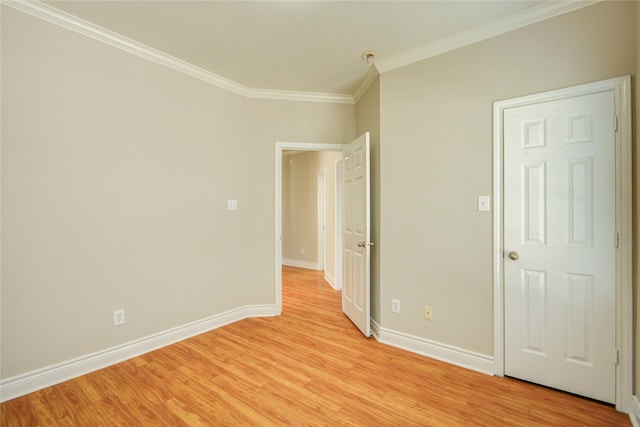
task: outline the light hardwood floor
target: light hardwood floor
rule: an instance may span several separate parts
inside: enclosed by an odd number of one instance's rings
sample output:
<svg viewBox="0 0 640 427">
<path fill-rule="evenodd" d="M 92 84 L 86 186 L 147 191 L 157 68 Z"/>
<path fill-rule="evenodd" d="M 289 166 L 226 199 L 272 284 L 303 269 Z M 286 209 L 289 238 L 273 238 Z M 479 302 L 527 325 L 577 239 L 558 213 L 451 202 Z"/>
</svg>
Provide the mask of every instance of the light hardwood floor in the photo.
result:
<svg viewBox="0 0 640 427">
<path fill-rule="evenodd" d="M 363 337 L 341 312 L 340 293 L 331 289 L 319 272 L 285 267 L 283 273 L 283 315 L 278 317 L 247 319 L 110 367 L 2 404 L 0 425 L 8 426 L 363 426 L 631 426 L 629 418 L 607 405 L 515 380 L 490 377 L 393 348 Z"/>
</svg>

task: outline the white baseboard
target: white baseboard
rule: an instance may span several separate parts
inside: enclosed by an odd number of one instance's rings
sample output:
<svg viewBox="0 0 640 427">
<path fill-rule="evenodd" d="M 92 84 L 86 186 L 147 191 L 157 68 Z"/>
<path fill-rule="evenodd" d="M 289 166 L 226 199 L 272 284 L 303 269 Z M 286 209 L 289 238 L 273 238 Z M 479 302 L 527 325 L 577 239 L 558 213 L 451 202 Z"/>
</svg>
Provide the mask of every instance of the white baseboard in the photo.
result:
<svg viewBox="0 0 640 427">
<path fill-rule="evenodd" d="M 640 400 L 637 395 L 633 395 L 632 398 L 631 410 L 629 414 L 630 419 L 633 426 L 636 427 L 640 427 Z"/>
<path fill-rule="evenodd" d="M 493 357 L 455 347 L 445 344 L 380 327 L 376 321 L 372 319 L 370 321 L 372 335 L 380 342 L 398 348 L 448 363 L 492 376 L 495 375 Z M 640 399 L 637 395 L 633 395 L 629 416 L 633 427 L 640 427 Z"/>
<path fill-rule="evenodd" d="M 370 320 L 370 325 L 371 333 L 374 337 L 376 340 L 380 342 L 380 327 L 376 321 L 372 318 Z"/>
<path fill-rule="evenodd" d="M 428 357 L 472 370 L 490 375 L 494 375 L 493 369 L 494 367 L 493 357 L 441 343 L 380 327 L 376 323 L 372 321 L 372 330 L 374 335 L 379 342 L 399 348 Z"/>
<path fill-rule="evenodd" d="M 324 278 L 331 286 L 334 290 L 338 290 L 337 286 L 336 285 L 336 281 L 335 279 L 331 274 L 326 271 L 328 270 L 324 270 Z"/>
<path fill-rule="evenodd" d="M 317 262 L 306 261 L 302 260 L 286 259 L 282 259 L 282 264 L 288 266 L 296 267 L 315 270 L 319 270 L 319 268 Z"/>
<path fill-rule="evenodd" d="M 123 361 L 160 348 L 243 319 L 253 317 L 268 317 L 276 315 L 275 305 L 253 305 L 239 308 L 193 322 L 114 347 L 82 356 L 78 358 L 2 380 L 0 384 L 0 403 L 71 379 Z"/>
</svg>

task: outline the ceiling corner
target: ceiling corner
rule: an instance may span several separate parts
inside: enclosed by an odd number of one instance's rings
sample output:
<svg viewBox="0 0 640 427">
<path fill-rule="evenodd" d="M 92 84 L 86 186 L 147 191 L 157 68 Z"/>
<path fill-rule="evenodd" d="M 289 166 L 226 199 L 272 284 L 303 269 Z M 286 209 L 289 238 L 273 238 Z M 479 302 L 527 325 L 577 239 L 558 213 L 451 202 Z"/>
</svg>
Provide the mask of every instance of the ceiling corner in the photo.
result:
<svg viewBox="0 0 640 427">
<path fill-rule="evenodd" d="M 548 1 L 542 4 L 509 16 L 495 20 L 484 25 L 447 37 L 438 40 L 420 48 L 411 50 L 391 58 L 377 61 L 376 66 L 380 74 L 432 57 L 503 34 L 570 12 L 598 3 L 605 0 L 581 0 L 579 1 Z"/>
</svg>

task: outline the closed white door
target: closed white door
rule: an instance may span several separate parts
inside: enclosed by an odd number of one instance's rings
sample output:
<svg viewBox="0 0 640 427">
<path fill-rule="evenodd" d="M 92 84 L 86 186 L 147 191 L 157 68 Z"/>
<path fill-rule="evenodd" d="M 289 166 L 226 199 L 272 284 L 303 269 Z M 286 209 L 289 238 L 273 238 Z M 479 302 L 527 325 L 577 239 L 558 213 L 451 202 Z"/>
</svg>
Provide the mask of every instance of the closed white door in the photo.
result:
<svg viewBox="0 0 640 427">
<path fill-rule="evenodd" d="M 615 155 L 616 145 L 614 123 L 615 110 L 613 90 L 599 93 L 509 108 L 504 111 L 504 306 L 505 374 L 614 404 L 616 387 L 616 304 Z"/>
<path fill-rule="evenodd" d="M 343 274 L 342 309 L 347 316 L 360 330 L 365 336 L 370 337 L 370 190 L 369 133 L 367 132 L 351 143 L 344 147 L 342 159 L 343 205 L 342 237 L 343 243 Z"/>
</svg>

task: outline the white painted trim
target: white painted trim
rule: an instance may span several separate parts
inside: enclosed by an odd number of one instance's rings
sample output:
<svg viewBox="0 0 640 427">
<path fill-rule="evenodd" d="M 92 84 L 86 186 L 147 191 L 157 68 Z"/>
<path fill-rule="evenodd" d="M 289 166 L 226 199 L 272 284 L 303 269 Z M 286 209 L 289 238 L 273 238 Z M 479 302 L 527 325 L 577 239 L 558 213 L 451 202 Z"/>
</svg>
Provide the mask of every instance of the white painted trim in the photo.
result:
<svg viewBox="0 0 640 427">
<path fill-rule="evenodd" d="M 366 92 L 380 74 L 380 73 L 375 65 L 372 65 L 369 69 L 364 78 L 364 79 L 358 87 L 353 95 L 354 103 L 357 103 Z"/>
<path fill-rule="evenodd" d="M 345 94 L 290 91 L 250 88 L 184 61 L 131 39 L 36 0 L 2 0 L 2 3 L 13 8 L 133 54 L 204 81 L 247 98 L 347 104 L 356 104 L 378 75 L 459 48 L 591 5 L 602 0 L 563 2 L 547 2 L 535 7 L 463 32 L 441 39 L 427 45 L 384 60 L 378 60 L 369 70 L 353 95 Z"/>
<path fill-rule="evenodd" d="M 352 96 L 348 94 L 343 94 L 304 92 L 249 88 L 236 82 L 216 74 L 134 40 L 82 19 L 36 0 L 25 1 L 11 0 L 2 0 L 2 4 L 6 5 L 44 20 L 140 57 L 201 80 L 218 87 L 248 98 L 331 103 L 354 104 L 355 102 Z"/>
<path fill-rule="evenodd" d="M 504 376 L 504 327 L 503 226 L 503 143 L 502 139 L 503 115 L 505 109 L 531 104 L 608 91 L 615 91 L 615 109 L 618 121 L 616 160 L 616 228 L 620 236 L 620 246 L 616 254 L 616 343 L 620 352 L 620 359 L 616 374 L 616 410 L 626 413 L 630 412 L 632 391 L 633 343 L 632 243 L 632 185 L 631 80 L 629 76 L 625 76 L 573 87 L 495 102 L 494 107 L 494 213 L 493 221 L 494 233 L 494 373 L 499 376 Z"/>
<path fill-rule="evenodd" d="M 334 288 L 337 290 L 342 290 L 342 279 L 343 257 L 342 249 L 343 245 L 342 226 L 343 199 L 342 190 L 342 156 L 335 161 L 335 166 L 334 170 L 335 176 L 335 209 L 334 213 L 335 217 L 335 269 L 335 284 Z"/>
<path fill-rule="evenodd" d="M 71 379 L 115 364 L 152 351 L 246 318 L 275 316 L 275 307 L 271 305 L 253 305 L 242 307 L 174 328 L 117 346 L 23 374 L 2 380 L 0 384 L 0 401 L 3 402 Z"/>
<path fill-rule="evenodd" d="M 632 406 L 629 415 L 631 422 L 634 427 L 640 427 L 640 401 L 637 395 L 633 395 L 632 398 Z"/>
<path fill-rule="evenodd" d="M 493 109 L 493 151 L 494 155 L 493 164 L 493 258 L 493 275 L 494 289 L 493 293 L 494 323 L 493 341 L 494 345 L 494 373 L 498 376 L 504 376 L 504 322 L 503 289 L 504 285 L 503 268 L 503 256 L 504 252 L 503 237 L 503 164 L 502 119 L 503 109 L 499 103 L 494 102 Z"/>
<path fill-rule="evenodd" d="M 324 168 L 322 171 L 317 174 L 317 187 L 316 191 L 317 199 L 317 270 L 326 270 L 326 176 Z"/>
<path fill-rule="evenodd" d="M 318 265 L 319 264 L 314 262 L 310 261 L 290 259 L 282 259 L 282 265 L 301 268 L 315 270 L 319 271 L 320 270 Z"/>
<path fill-rule="evenodd" d="M 631 101 L 633 96 L 631 89 L 631 77 L 628 76 L 611 80 L 612 85 L 616 82 L 615 88 L 616 112 L 618 116 L 618 128 L 617 139 L 619 154 L 616 159 L 618 174 L 617 203 L 619 203 L 617 211 L 617 229 L 620 235 L 619 249 L 617 257 L 617 313 L 616 324 L 619 325 L 616 338 L 620 352 L 620 361 L 617 371 L 616 410 L 627 413 L 631 410 L 631 398 L 633 390 L 633 318 L 633 189 L 632 179 L 633 173 L 632 158 L 632 112 Z"/>
<path fill-rule="evenodd" d="M 380 341 L 380 327 L 378 323 L 372 318 L 370 320 L 371 329 L 371 333 L 377 341 Z"/>
<path fill-rule="evenodd" d="M 325 268 L 324 273 L 324 278 L 331 286 L 334 290 L 339 290 L 336 286 L 336 282 L 334 276 L 332 276 Z"/>
<path fill-rule="evenodd" d="M 582 1 L 561 2 L 549 1 L 532 8 L 527 9 L 520 12 L 453 35 L 436 41 L 429 44 L 386 59 L 376 60 L 375 65 L 380 74 L 451 51 L 512 31 L 597 3 L 602 0 Z M 353 98 L 359 100 L 358 95 Z"/>
<path fill-rule="evenodd" d="M 379 332 L 373 335 L 382 343 L 386 344 L 424 356 L 489 375 L 493 375 L 493 368 L 494 364 L 493 357 L 430 340 L 384 328 L 380 328 L 373 320 L 371 323 Z"/>
<path fill-rule="evenodd" d="M 347 94 L 320 93 L 316 92 L 307 92 L 293 91 L 275 90 L 247 88 L 248 92 L 245 96 L 249 98 L 296 101 L 315 102 L 346 104 L 355 104 L 355 100 L 351 95 Z"/>
<path fill-rule="evenodd" d="M 342 144 L 312 143 L 290 142 L 275 142 L 275 171 L 274 175 L 275 201 L 275 268 L 274 302 L 276 315 L 280 315 L 282 311 L 282 268 L 283 263 L 282 254 L 282 163 L 283 151 L 287 150 L 298 151 L 340 151 L 344 148 Z"/>
</svg>

